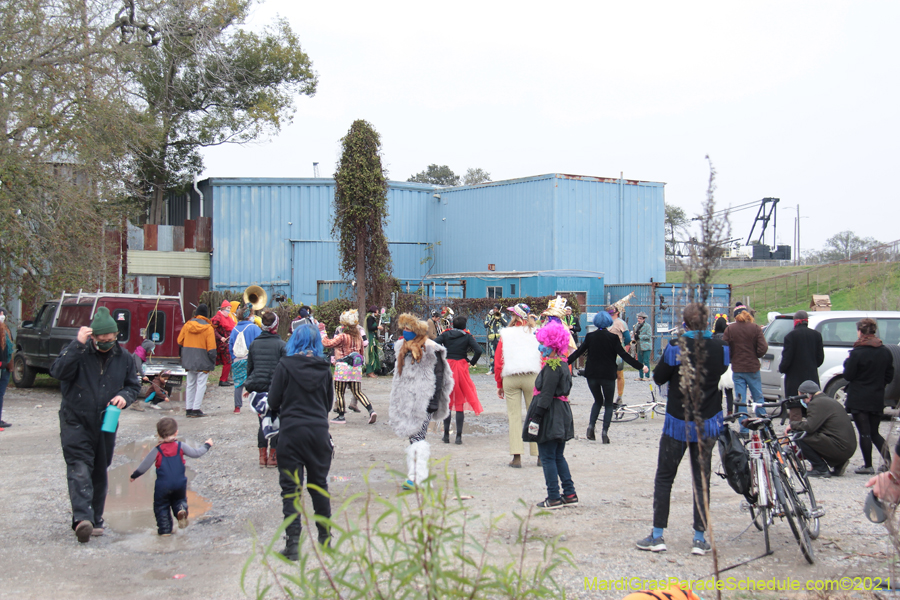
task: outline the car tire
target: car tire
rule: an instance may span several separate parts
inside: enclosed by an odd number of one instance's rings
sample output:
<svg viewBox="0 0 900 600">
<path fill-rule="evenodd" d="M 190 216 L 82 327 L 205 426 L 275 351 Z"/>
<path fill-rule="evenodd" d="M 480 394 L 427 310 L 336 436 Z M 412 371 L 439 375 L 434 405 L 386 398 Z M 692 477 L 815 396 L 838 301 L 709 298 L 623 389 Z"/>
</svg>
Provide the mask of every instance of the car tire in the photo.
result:
<svg viewBox="0 0 900 600">
<path fill-rule="evenodd" d="M 840 404 L 845 405 L 846 399 L 846 388 L 849 382 L 841 377 L 837 377 L 826 386 L 825 394 L 837 400 Z"/>
<path fill-rule="evenodd" d="M 13 367 L 11 375 L 14 385 L 18 388 L 30 388 L 33 386 L 36 374 L 35 370 L 28 366 L 23 356 L 16 352 L 13 359 Z"/>
<path fill-rule="evenodd" d="M 886 344 L 885 346 L 892 354 L 894 370 L 894 376 L 893 381 L 886 386 L 885 391 L 885 406 L 895 407 L 900 399 L 900 346 L 893 344 Z"/>
</svg>

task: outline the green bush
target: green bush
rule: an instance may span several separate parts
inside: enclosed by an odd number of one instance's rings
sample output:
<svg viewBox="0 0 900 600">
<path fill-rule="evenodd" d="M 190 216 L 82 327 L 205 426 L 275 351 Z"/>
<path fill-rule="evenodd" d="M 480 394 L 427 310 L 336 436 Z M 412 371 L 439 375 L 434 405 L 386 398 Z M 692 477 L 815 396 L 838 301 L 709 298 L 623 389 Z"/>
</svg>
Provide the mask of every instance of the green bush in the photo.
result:
<svg viewBox="0 0 900 600">
<path fill-rule="evenodd" d="M 253 594 L 259 600 L 274 596 L 295 599 L 423 599 L 466 598 L 470 599 L 503 598 L 517 599 L 565 598 L 565 591 L 555 577 L 560 566 L 574 564 L 569 551 L 559 546 L 556 539 L 547 539 L 536 534 L 533 526 L 534 509 L 520 500 L 527 512 L 524 516 L 512 513 L 518 522 L 515 540 L 509 543 L 502 539 L 501 516 L 482 525 L 464 504 L 455 475 L 449 480 L 446 465 L 440 481 L 434 476 L 413 491 L 402 491 L 392 498 L 380 498 L 366 482 L 366 491 L 349 497 L 334 513 L 331 519 L 318 518 L 306 509 L 298 496 L 294 501 L 305 531 L 314 533 L 316 521 L 328 524 L 334 537 L 326 548 L 301 536 L 299 561 L 292 563 L 279 554 L 284 530 L 293 517 L 284 521 L 268 544 L 259 543 L 254 534 L 254 551 L 244 566 L 241 578 L 242 588 L 247 595 L 248 571 L 253 564 L 261 564 L 264 572 L 257 580 Z"/>
</svg>

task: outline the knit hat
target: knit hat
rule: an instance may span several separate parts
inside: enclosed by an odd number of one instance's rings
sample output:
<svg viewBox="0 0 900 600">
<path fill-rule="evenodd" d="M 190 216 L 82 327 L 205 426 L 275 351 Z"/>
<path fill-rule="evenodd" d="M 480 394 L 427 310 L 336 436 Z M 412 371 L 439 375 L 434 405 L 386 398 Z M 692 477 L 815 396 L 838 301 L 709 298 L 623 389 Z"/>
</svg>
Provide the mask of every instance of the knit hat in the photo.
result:
<svg viewBox="0 0 900 600">
<path fill-rule="evenodd" d="M 118 327 L 116 321 L 111 317 L 109 309 L 105 306 L 101 306 L 97 310 L 91 323 L 92 335 L 102 335 L 112 333 L 118 333 Z"/>
<path fill-rule="evenodd" d="M 305 307 L 301 307 L 299 310 L 298 314 L 299 318 L 309 318 L 309 310 Z"/>
<path fill-rule="evenodd" d="M 359 320 L 358 313 L 358 309 L 351 309 L 342 313 L 340 317 L 340 323 L 345 326 L 353 326 L 358 325 Z"/>
<path fill-rule="evenodd" d="M 201 303 L 197 307 L 195 311 L 195 315 L 199 317 L 209 317 L 209 310 L 206 304 Z"/>
<path fill-rule="evenodd" d="M 151 353 L 153 352 L 155 348 L 155 344 L 152 340 L 146 339 L 141 343 L 141 346 L 146 352 Z"/>
<path fill-rule="evenodd" d="M 230 312 L 231 307 L 231 303 L 227 300 L 223 300 L 220 306 L 220 310 L 224 309 L 228 309 Z"/>
<path fill-rule="evenodd" d="M 800 384 L 798 388 L 798 392 L 802 394 L 814 394 L 821 391 L 821 390 L 818 384 L 811 380 L 807 380 Z"/>
<path fill-rule="evenodd" d="M 794 315 L 794 320 L 808 320 L 809 318 L 807 311 L 803 310 L 798 310 Z"/>
</svg>

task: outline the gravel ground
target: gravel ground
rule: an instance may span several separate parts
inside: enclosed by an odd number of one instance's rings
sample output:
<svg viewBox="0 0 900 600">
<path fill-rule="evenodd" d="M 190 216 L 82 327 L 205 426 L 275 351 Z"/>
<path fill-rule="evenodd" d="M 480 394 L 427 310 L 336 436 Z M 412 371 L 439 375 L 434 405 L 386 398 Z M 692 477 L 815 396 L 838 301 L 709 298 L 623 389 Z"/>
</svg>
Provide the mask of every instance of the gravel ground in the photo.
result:
<svg viewBox="0 0 900 600">
<path fill-rule="evenodd" d="M 256 442 L 257 418 L 250 411 L 232 415 L 232 388 L 209 387 L 203 408 L 211 416 L 201 419 L 184 419 L 182 402 L 173 401 L 167 410 L 126 411 L 121 418 L 107 507 L 107 534 L 78 545 L 71 530 L 64 464 L 58 439 L 59 388 L 8 389 L 2 417 L 15 425 L 0 434 L 0 494 L 7 534 L 0 550 L 0 598 L 88 598 L 244 598 L 239 577 L 252 545 L 251 525 L 266 540 L 281 521 L 276 470 L 258 468 Z M 633 543 L 649 533 L 660 418 L 612 425 L 610 446 L 583 439 L 591 401 L 585 380 L 577 377 L 571 397 L 577 435 L 566 450 L 581 504 L 535 518 L 542 534 L 559 535 L 573 554 L 577 567 L 565 571 L 565 585 L 570 598 L 622 598 L 626 592 L 585 591 L 585 579 L 614 580 L 627 577 L 702 579 L 713 571 L 712 556 L 691 556 L 691 495 L 689 465 L 685 459 L 673 490 L 670 526 L 665 535 L 669 550 L 659 554 L 637 551 Z M 813 482 L 817 498 L 826 509 L 820 538 L 814 542 L 816 564 L 807 565 L 786 523 L 777 521 L 770 531 L 775 553 L 730 570 L 722 577 L 761 579 L 790 577 L 802 582 L 845 577 L 888 577 L 893 574 L 890 544 L 884 528 L 868 522 L 862 514 L 865 477 L 851 474 L 861 460 L 857 455 L 845 477 Z M 518 498 L 534 504 L 545 497 L 542 472 L 529 457 L 520 471 L 509 467 L 505 401 L 497 399 L 491 375 L 476 375 L 475 380 L 485 411 L 479 416 L 467 415 L 463 446 L 445 445 L 431 433 L 432 458 L 447 458 L 474 510 L 485 517 L 522 511 Z M 347 425 L 331 427 L 337 450 L 330 477 L 335 503 L 364 488 L 363 475 L 370 469 L 370 485 L 383 496 L 397 493 L 399 482 L 386 469 L 405 471 L 405 441 L 397 438 L 386 424 L 390 378 L 364 381 L 363 388 L 379 412 L 378 423 L 368 426 L 362 415 L 349 414 Z M 126 477 L 155 442 L 155 421 L 164 414 L 179 419 L 181 440 L 195 445 L 212 436 L 216 446 L 202 459 L 189 459 L 192 524 L 168 538 L 156 537 L 152 509 L 153 470 L 133 484 Z M 762 534 L 749 526 L 749 515 L 741 510 L 741 498 L 716 476 L 712 485 L 713 524 L 721 569 L 761 555 L 764 549 Z M 648 387 L 629 372 L 625 398 L 630 404 L 649 400 Z M 838 597 L 830 594 L 725 592 L 723 597 L 770 598 Z M 882 597 L 859 592 L 841 598 Z"/>
</svg>

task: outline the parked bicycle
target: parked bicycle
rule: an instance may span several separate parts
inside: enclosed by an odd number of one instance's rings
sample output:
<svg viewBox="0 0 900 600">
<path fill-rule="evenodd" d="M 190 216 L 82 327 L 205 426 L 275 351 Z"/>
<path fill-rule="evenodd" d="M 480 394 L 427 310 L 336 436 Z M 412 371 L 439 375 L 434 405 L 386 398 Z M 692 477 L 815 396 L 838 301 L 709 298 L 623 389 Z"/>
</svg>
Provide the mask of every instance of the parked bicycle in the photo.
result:
<svg viewBox="0 0 900 600">
<path fill-rule="evenodd" d="M 768 417 L 751 417 L 743 420 L 743 426 L 750 430 L 749 437 L 744 443 L 749 453 L 749 463 L 751 475 L 748 507 L 754 527 L 764 533 L 767 555 L 772 553 L 769 535 L 769 526 L 773 524 L 775 516 L 787 521 L 805 559 L 811 564 L 815 561 L 811 540 L 818 538 L 820 528 L 819 519 L 825 513 L 816 503 L 815 496 L 809 481 L 804 463 L 790 435 L 779 435 L 774 431 L 773 418 L 786 417 L 786 407 L 800 399 L 792 397 L 777 403 L 742 403 L 737 399 L 735 406 L 747 407 L 752 415 L 758 407 L 779 410 Z M 736 414 L 726 417 L 725 421 L 734 421 L 747 415 Z"/>
<path fill-rule="evenodd" d="M 648 403 L 629 405 L 624 404 L 617 404 L 614 411 L 612 423 L 634 421 L 638 418 L 644 419 L 649 415 L 651 419 L 656 415 L 664 416 L 666 413 L 666 402 L 657 397 L 654 384 L 649 382 L 651 401 Z"/>
</svg>

